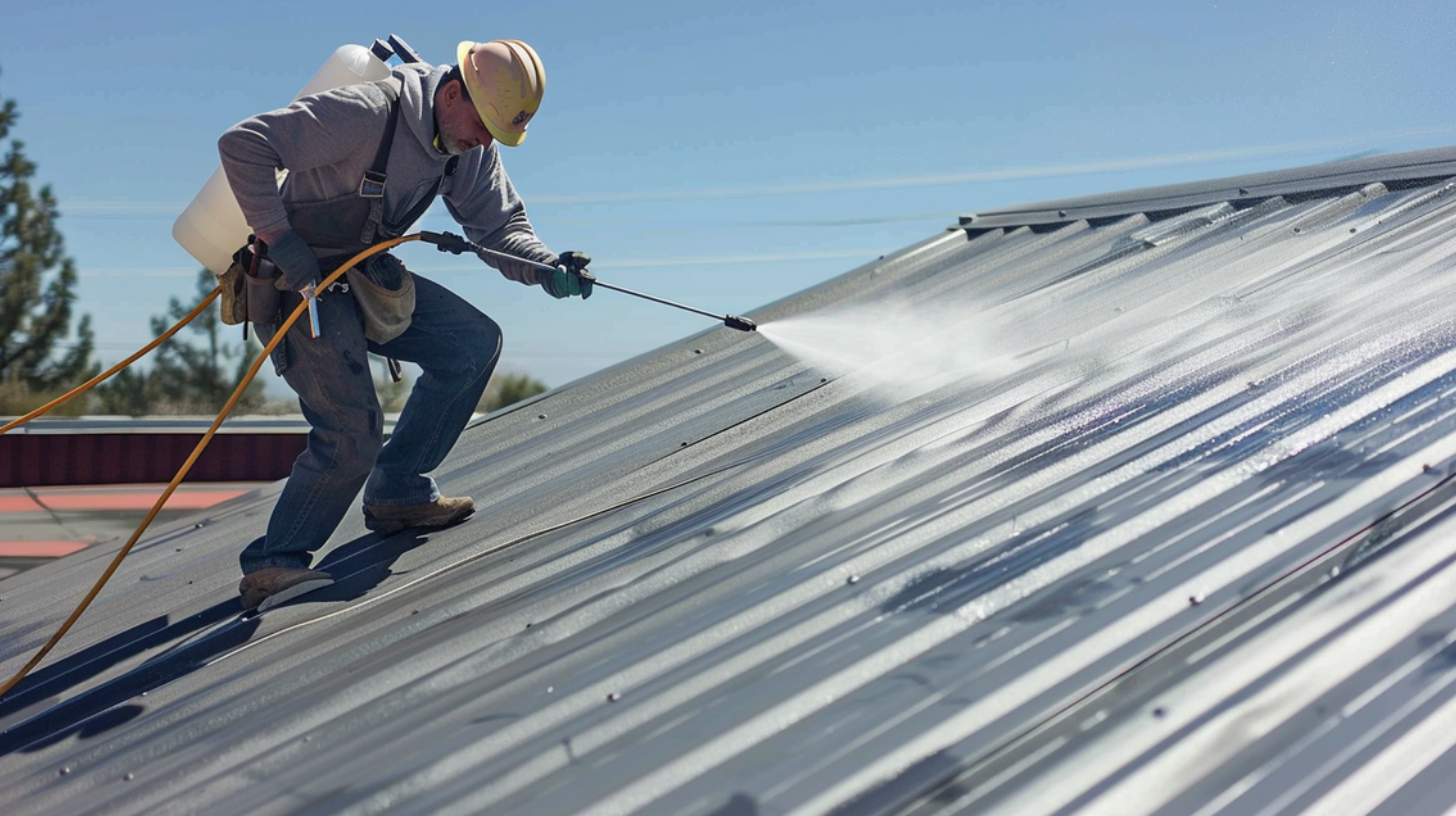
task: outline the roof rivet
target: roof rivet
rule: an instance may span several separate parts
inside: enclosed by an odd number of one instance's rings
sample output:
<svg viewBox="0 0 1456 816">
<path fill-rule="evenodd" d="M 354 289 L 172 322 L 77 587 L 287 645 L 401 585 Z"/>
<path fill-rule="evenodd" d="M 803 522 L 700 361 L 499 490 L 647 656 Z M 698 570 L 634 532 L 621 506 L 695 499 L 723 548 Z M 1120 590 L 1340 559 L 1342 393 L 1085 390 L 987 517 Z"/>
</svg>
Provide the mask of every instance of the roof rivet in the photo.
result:
<svg viewBox="0 0 1456 816">
<path fill-rule="evenodd" d="M 1155 718 L 1163 718 L 1166 714 L 1166 710 L 1160 707 L 1154 709 L 1152 713 Z"/>
<path fill-rule="evenodd" d="M 852 585 L 856 584 L 860 581 L 860 577 L 857 575 L 852 575 L 848 577 L 847 582 Z"/>
<path fill-rule="evenodd" d="M 694 354 L 698 354 L 700 355 L 704 352 L 703 351 L 702 349 L 694 349 Z"/>
<path fill-rule="evenodd" d="M 135 777 L 133 773 L 129 772 L 123 776 L 123 781 L 132 781 Z"/>
<path fill-rule="evenodd" d="M 615 702 L 620 701 L 621 697 L 620 693 L 612 692 L 607 697 L 608 702 Z"/>
<path fill-rule="evenodd" d="M 554 687 L 549 685 L 545 691 L 549 694 L 554 692 Z"/>
<path fill-rule="evenodd" d="M 543 413 L 542 414 L 538 414 L 538 418 L 539 420 L 543 420 L 547 419 L 547 415 Z"/>
<path fill-rule="evenodd" d="M 687 442 L 682 442 L 681 445 L 681 447 L 687 447 L 689 443 Z"/>
<path fill-rule="evenodd" d="M 1203 593 L 1198 593 L 1189 597 L 1189 601 L 1190 605 L 1196 606 L 1201 604 L 1204 601 L 1205 597 Z"/>
<path fill-rule="evenodd" d="M 1066 217 L 1067 215 L 1067 211 L 1063 210 L 1058 210 L 1058 216 L 1061 217 Z"/>
<path fill-rule="evenodd" d="M 63 776 L 71 774 L 72 770 L 71 766 L 64 766 L 59 769 L 59 774 Z"/>
</svg>

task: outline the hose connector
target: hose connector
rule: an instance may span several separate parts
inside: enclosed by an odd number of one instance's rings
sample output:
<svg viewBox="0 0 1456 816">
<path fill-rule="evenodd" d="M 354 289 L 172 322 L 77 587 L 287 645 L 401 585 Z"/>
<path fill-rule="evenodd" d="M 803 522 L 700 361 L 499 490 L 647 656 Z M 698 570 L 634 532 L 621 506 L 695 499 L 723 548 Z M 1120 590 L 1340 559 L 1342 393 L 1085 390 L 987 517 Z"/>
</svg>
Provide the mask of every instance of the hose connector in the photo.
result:
<svg viewBox="0 0 1456 816">
<path fill-rule="evenodd" d="M 477 248 L 474 244 L 465 238 L 448 232 L 440 233 L 425 231 L 420 231 L 420 241 L 435 245 L 439 251 L 458 255 L 467 252 L 474 253 Z"/>
</svg>

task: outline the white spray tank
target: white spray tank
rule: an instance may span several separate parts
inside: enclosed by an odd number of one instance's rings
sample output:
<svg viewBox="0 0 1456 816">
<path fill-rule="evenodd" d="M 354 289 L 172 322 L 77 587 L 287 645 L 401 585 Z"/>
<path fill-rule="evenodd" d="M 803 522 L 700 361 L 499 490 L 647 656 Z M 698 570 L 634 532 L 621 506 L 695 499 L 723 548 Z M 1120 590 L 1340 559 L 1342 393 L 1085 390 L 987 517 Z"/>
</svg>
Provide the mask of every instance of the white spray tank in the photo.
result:
<svg viewBox="0 0 1456 816">
<path fill-rule="evenodd" d="M 220 165 L 200 192 L 176 220 L 172 236 L 188 253 L 216 275 L 222 275 L 231 263 L 233 254 L 246 243 L 251 232 Z M 346 45 L 339 48 L 297 95 L 294 99 L 347 85 L 386 78 L 391 71 L 384 61 L 398 52 L 405 61 L 418 61 L 418 57 L 398 38 L 391 35 L 387 44 L 376 39 L 372 48 L 356 45 Z"/>
</svg>

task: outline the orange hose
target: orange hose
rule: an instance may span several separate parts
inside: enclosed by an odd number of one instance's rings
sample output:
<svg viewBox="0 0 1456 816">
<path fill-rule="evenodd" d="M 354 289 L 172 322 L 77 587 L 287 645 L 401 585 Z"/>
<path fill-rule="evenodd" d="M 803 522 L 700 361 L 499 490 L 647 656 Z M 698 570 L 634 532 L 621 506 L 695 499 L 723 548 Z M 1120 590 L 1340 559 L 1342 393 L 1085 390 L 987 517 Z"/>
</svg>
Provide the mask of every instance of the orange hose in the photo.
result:
<svg viewBox="0 0 1456 816">
<path fill-rule="evenodd" d="M 79 605 L 50 639 L 30 660 L 25 666 L 0 688 L 0 695 L 5 694 L 23 679 L 59 642 L 81 616 L 115 572 L 205 449 L 226 417 L 258 372 L 266 359 L 307 308 L 305 301 L 299 304 L 282 324 L 247 372 L 208 430 L 138 527 Z M 373 254 L 408 241 L 419 240 L 420 235 L 416 233 L 376 244 L 354 256 L 325 278 L 317 287 L 320 292 L 340 277 L 347 270 Z"/>
<path fill-rule="evenodd" d="M 0 435 L 48 412 L 55 407 L 87 391 L 130 365 L 155 348 L 197 317 L 222 291 L 218 286 L 178 323 L 126 359 L 65 394 L 28 413 L 0 427 Z"/>
</svg>

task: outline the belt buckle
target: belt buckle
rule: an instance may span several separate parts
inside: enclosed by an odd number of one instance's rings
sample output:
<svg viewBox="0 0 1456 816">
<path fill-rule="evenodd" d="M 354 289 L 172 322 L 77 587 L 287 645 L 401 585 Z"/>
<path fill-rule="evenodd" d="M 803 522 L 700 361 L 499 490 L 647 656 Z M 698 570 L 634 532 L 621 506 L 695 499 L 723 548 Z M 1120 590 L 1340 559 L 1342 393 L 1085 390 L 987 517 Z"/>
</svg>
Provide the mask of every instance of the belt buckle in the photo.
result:
<svg viewBox="0 0 1456 816">
<path fill-rule="evenodd" d="M 359 197 L 372 199 L 384 197 L 387 176 L 383 173 L 377 173 L 371 170 L 365 172 L 359 187 Z"/>
</svg>

